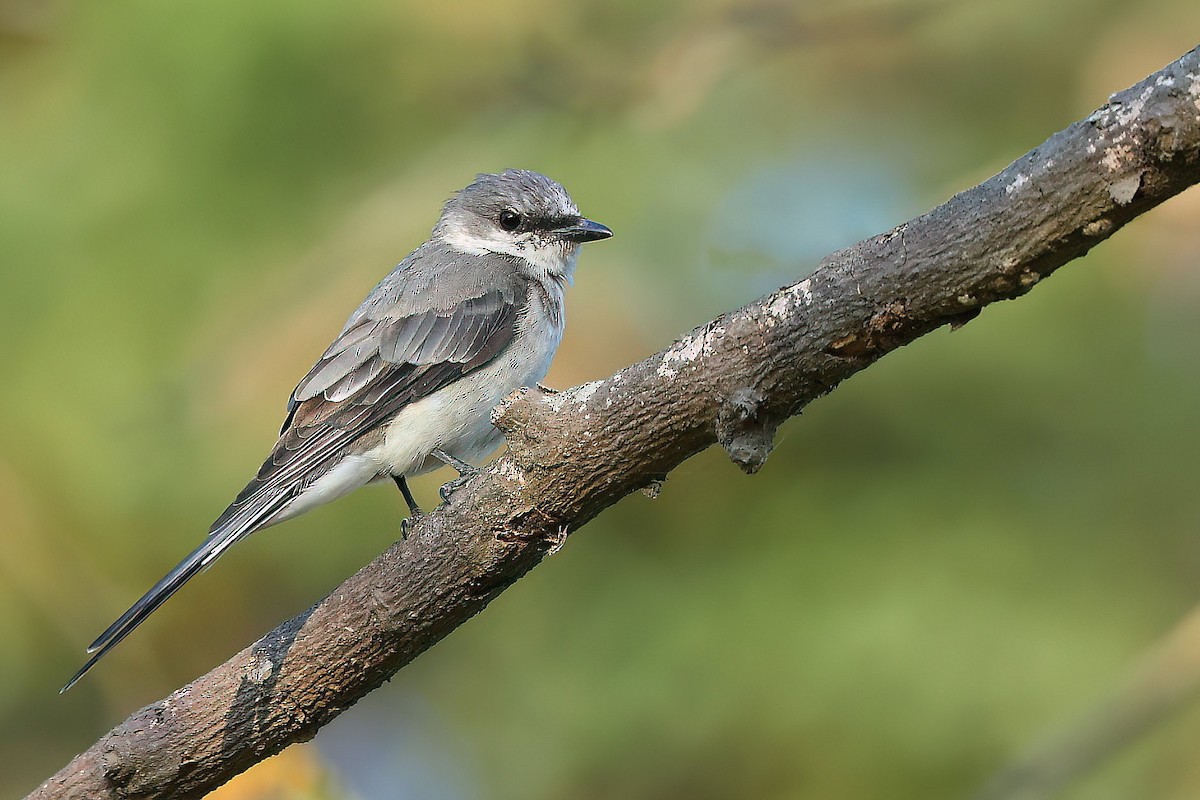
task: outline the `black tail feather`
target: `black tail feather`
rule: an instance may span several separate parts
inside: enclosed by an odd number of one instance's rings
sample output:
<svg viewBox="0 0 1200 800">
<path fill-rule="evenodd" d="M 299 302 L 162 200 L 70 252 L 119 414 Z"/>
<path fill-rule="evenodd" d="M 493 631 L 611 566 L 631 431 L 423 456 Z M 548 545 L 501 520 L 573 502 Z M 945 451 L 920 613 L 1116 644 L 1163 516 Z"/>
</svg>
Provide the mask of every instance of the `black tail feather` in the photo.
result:
<svg viewBox="0 0 1200 800">
<path fill-rule="evenodd" d="M 253 532 L 272 523 L 272 519 L 298 494 L 300 484 L 285 487 L 269 493 L 263 493 L 257 479 L 247 486 L 235 501 L 214 523 L 206 540 L 184 559 L 98 637 L 86 650 L 93 655 L 59 692 L 66 692 L 106 654 L 134 630 L 189 580 L 208 566 L 231 545 Z"/>
<path fill-rule="evenodd" d="M 210 536 L 204 543 L 185 558 L 97 638 L 88 648 L 88 652 L 94 654 L 59 692 L 66 692 L 106 654 L 135 629 L 188 581 L 200 572 L 227 547 L 241 537 L 231 532 Z"/>
</svg>

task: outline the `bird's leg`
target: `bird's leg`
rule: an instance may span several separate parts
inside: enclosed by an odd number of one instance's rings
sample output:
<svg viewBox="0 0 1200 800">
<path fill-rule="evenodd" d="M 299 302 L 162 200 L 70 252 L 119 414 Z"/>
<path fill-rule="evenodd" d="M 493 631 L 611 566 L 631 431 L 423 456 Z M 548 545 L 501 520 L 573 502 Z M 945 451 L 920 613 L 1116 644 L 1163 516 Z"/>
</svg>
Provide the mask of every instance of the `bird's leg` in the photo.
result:
<svg viewBox="0 0 1200 800">
<path fill-rule="evenodd" d="M 442 486 L 439 490 L 439 494 L 444 502 L 449 502 L 450 496 L 464 485 L 479 472 L 478 468 L 439 449 L 434 449 L 431 454 L 445 464 L 452 467 L 459 473 L 459 477 L 453 479 Z"/>
<path fill-rule="evenodd" d="M 420 517 L 422 513 L 417 504 L 403 476 L 398 476 L 392 475 L 393 480 L 401 492 L 410 511 L 410 516 L 402 521 L 401 526 L 401 532 L 402 538 L 406 538 L 408 530 Z"/>
</svg>

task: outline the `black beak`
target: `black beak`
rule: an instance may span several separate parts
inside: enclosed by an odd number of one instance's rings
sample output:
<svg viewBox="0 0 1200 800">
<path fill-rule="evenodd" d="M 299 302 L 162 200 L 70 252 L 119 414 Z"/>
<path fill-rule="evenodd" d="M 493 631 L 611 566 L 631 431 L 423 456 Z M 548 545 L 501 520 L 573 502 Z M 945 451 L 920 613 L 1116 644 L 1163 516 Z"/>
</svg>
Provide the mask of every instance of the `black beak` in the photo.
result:
<svg viewBox="0 0 1200 800">
<path fill-rule="evenodd" d="M 572 225 L 558 229 L 554 231 L 565 240 L 579 243 L 602 240 L 609 238 L 613 235 L 612 231 L 604 225 L 581 217 Z"/>
</svg>

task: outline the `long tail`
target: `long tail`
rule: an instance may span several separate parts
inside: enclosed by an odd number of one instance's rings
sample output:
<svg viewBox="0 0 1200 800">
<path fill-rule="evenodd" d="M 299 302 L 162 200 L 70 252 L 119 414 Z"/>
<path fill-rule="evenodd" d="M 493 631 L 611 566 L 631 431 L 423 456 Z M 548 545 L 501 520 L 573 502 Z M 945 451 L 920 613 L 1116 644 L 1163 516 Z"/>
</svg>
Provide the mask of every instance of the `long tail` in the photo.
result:
<svg viewBox="0 0 1200 800">
<path fill-rule="evenodd" d="M 212 536 L 190 554 L 148 591 L 130 608 L 101 634 L 86 650 L 93 654 L 89 659 L 61 689 L 60 693 L 67 691 L 105 655 L 145 620 L 190 579 L 199 573 L 240 536 L 224 534 Z"/>
<path fill-rule="evenodd" d="M 268 523 L 273 515 L 292 498 L 289 494 L 282 494 L 258 504 L 258 508 L 242 508 L 229 519 L 223 514 L 206 540 L 149 590 L 131 607 L 104 631 L 86 650 L 93 655 L 60 690 L 60 694 L 70 689 L 102 658 L 152 614 L 189 580 L 210 565 L 231 545 Z"/>
</svg>

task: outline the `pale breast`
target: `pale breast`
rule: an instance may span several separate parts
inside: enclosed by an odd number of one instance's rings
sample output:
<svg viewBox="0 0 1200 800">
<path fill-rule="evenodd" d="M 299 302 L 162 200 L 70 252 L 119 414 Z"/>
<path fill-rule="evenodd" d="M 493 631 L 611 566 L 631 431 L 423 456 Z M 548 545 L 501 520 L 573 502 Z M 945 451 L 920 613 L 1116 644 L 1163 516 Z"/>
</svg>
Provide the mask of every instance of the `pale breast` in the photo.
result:
<svg viewBox="0 0 1200 800">
<path fill-rule="evenodd" d="M 407 406 L 388 424 L 383 442 L 367 455 L 379 463 L 381 474 L 414 475 L 440 466 L 440 462 L 428 456 L 434 448 L 441 449 L 469 463 L 480 463 L 502 442 L 502 435 L 491 423 L 491 411 L 516 388 L 534 385 L 545 376 L 561 340 L 564 324 L 562 287 L 555 280 L 546 285 L 536 281 L 531 283 L 526 312 L 519 322 L 512 342 L 488 365 L 463 377 L 428 397 Z"/>
</svg>

